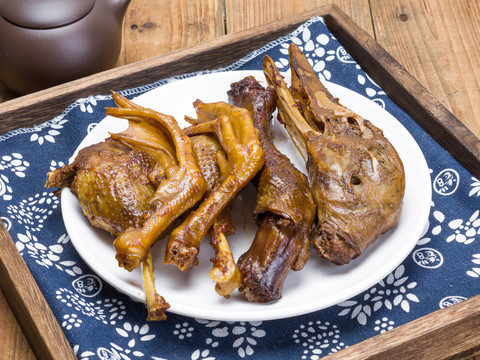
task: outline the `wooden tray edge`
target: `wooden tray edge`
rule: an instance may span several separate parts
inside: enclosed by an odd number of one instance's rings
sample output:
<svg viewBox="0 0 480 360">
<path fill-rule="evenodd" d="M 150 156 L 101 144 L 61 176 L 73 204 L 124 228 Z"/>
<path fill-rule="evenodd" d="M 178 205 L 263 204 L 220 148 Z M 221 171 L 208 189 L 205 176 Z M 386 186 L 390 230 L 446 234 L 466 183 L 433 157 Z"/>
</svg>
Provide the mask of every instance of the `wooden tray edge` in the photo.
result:
<svg viewBox="0 0 480 360">
<path fill-rule="evenodd" d="M 0 286 L 25 336 L 37 358 L 42 359 L 63 360 L 76 359 L 71 346 L 56 319 L 52 311 L 19 252 L 2 221 L 0 221 Z"/>
<path fill-rule="evenodd" d="M 419 360 L 424 359 L 428 360 L 439 359 L 466 359 L 480 350 L 480 294 L 458 304 L 439 310 L 383 333 L 370 338 L 323 358 L 327 360 L 368 360 L 379 359 L 399 360 L 412 359 Z"/>
<path fill-rule="evenodd" d="M 172 68 L 171 75 L 187 67 L 184 56 L 197 56 L 199 51 L 204 56 L 221 48 L 235 39 L 242 40 L 244 36 L 254 34 L 258 40 L 269 31 L 275 39 L 282 30 L 289 31 L 313 16 L 324 16 L 330 29 L 344 46 L 367 71 L 374 65 L 365 64 L 365 59 L 354 55 L 356 50 L 363 56 L 372 56 L 370 52 L 386 56 L 388 60 L 373 58 L 377 65 L 386 68 L 380 77 L 371 76 L 399 106 L 403 108 L 461 163 L 477 177 L 480 169 L 479 142 L 475 136 L 435 99 L 382 48 L 335 5 L 316 9 L 267 25 L 222 37 L 203 44 L 174 52 L 138 63 L 129 65 L 0 104 L 0 116 L 9 124 L 0 128 L 0 133 L 22 126 L 32 126 L 34 114 L 38 123 L 52 117 L 52 108 L 48 106 L 46 115 L 35 112 L 35 108 L 41 109 L 50 104 L 61 104 L 56 108 L 62 108 L 80 97 L 91 95 L 95 91 L 104 91 L 111 85 L 119 85 L 115 89 L 131 87 L 132 83 L 126 81 L 139 74 L 142 82 L 146 84 L 144 73 L 147 69 L 157 69 L 156 74 L 165 73 L 165 67 L 180 62 L 178 66 Z M 411 349 L 415 349 L 414 358 L 443 359 L 472 354 L 480 348 L 478 332 L 473 334 L 474 338 L 465 336 L 465 330 L 480 329 L 480 317 L 478 311 L 480 300 L 480 295 L 398 327 L 386 333 L 378 335 L 327 357 L 324 359 L 405 359 Z M 2 246 L 0 253 L 0 285 L 38 359 L 64 359 L 75 358 L 63 332 L 40 291 L 23 288 L 22 283 L 38 287 L 2 223 L 0 229 L 0 239 L 12 246 Z M 427 107 L 418 113 L 404 108 L 406 103 L 400 98 L 415 90 L 408 98 L 420 107 Z M 48 320 L 39 322 L 34 313 L 46 311 Z M 27 304 L 21 300 L 35 295 L 35 299 Z M 425 358 L 418 350 L 423 346 Z M 430 356 L 434 347 L 436 357 Z M 400 82 L 395 78 L 395 74 L 400 75 Z M 257 42 L 248 42 L 258 48 Z M 398 83 L 399 88 L 394 88 L 393 83 Z M 393 357 L 397 353 L 404 357 Z M 441 336 L 442 342 L 435 336 Z M 478 169 L 471 169 L 475 164 Z M 361 40 L 356 39 L 357 34 Z"/>
</svg>

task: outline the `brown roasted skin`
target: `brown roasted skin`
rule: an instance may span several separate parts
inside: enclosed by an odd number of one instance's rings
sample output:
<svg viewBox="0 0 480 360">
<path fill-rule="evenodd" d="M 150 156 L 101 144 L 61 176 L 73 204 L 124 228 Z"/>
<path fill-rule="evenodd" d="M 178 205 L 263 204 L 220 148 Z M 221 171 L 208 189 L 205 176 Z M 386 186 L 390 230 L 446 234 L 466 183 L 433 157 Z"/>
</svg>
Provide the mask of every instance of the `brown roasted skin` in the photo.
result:
<svg viewBox="0 0 480 360">
<path fill-rule="evenodd" d="M 160 173 L 158 163 L 146 152 L 139 150 L 132 150 L 128 147 L 111 139 L 90 146 L 80 150 L 74 161 L 70 164 L 48 173 L 46 187 L 60 187 L 70 186 L 72 193 L 76 196 L 85 215 L 93 226 L 103 229 L 116 236 L 131 228 L 140 228 L 151 213 L 151 203 L 155 194 L 157 176 L 151 175 Z M 157 294 L 150 251 L 142 262 L 142 273 L 149 321 L 166 320 L 165 312 L 170 306 L 161 295 Z M 151 181 L 152 176 L 155 181 Z"/>
<path fill-rule="evenodd" d="M 149 179 L 148 175 L 155 167 L 155 163 L 149 155 L 141 151 L 132 151 L 125 146 L 113 141 L 106 141 L 81 149 L 72 163 L 48 173 L 46 187 L 61 187 L 70 186 L 72 192 L 77 198 L 83 212 L 93 226 L 104 229 L 114 235 L 118 235 L 129 228 L 141 226 L 148 216 L 150 208 L 150 203 L 155 193 L 155 186 Z"/>
<path fill-rule="evenodd" d="M 309 188 L 307 177 L 296 168 L 285 155 L 279 152 L 271 140 L 269 127 L 277 98 L 274 89 L 270 87 L 265 89 L 252 77 L 248 77 L 231 85 L 231 89 L 228 93 L 230 102 L 237 106 L 245 108 L 252 114 L 255 127 L 259 130 L 260 141 L 265 153 L 265 162 L 263 168 L 256 177 L 254 183 L 258 192 L 254 214 L 258 229 L 250 247 L 239 259 L 237 264 L 243 275 L 243 281 L 239 289 L 249 301 L 266 302 L 281 299 L 283 284 L 290 269 L 299 270 L 303 267 L 309 256 L 309 243 L 308 238 L 315 216 L 315 206 Z"/>
<path fill-rule="evenodd" d="M 405 175 L 402 162 L 394 148 L 377 127 L 357 114 L 344 107 L 331 95 L 320 81 L 300 49 L 291 43 L 289 51 L 292 74 L 292 84 L 290 92 L 271 58 L 264 57 L 263 67 L 268 82 L 274 86 L 279 97 L 278 103 L 280 118 L 294 140 L 295 144 L 306 160 L 311 190 L 317 207 L 317 222 L 312 242 L 318 254 L 336 264 L 343 265 L 357 257 L 382 234 L 396 225 L 400 216 L 405 188 Z"/>
<path fill-rule="evenodd" d="M 189 268 L 197 262 L 197 254 L 202 240 L 224 208 L 234 199 L 240 190 L 245 187 L 261 168 L 264 161 L 262 149 L 250 115 L 248 111 L 223 102 L 211 103 L 204 103 L 197 100 L 194 104 L 197 113 L 198 124 L 184 129 L 185 133 L 190 136 L 207 133 L 216 135 L 225 152 L 226 156 L 217 159 L 222 165 L 223 170 L 217 186 L 201 203 L 195 211 L 191 213 L 183 223 L 172 232 L 168 242 L 165 257 L 165 263 L 175 265 L 182 270 Z"/>
<path fill-rule="evenodd" d="M 210 276 L 215 284 L 215 291 L 220 295 L 228 298 L 233 291 L 239 287 L 242 279 L 242 275 L 236 265 L 227 240 L 226 236 L 233 234 L 235 230 L 229 204 L 218 215 L 209 231 L 210 237 L 210 243 L 215 252 L 215 257 L 211 259 L 213 266 L 210 272 Z M 225 153 L 215 134 L 199 134 L 191 137 L 193 144 L 194 156 L 205 179 L 207 184 L 207 197 L 218 186 L 223 172 L 228 171 L 228 167 L 224 169 L 226 165 L 222 159 L 226 158 Z M 197 120 L 191 119 L 187 119 L 194 125 Z"/>
<path fill-rule="evenodd" d="M 165 177 L 160 183 L 151 202 L 151 213 L 141 227 L 129 229 L 119 235 L 114 242 L 114 246 L 117 252 L 116 258 L 120 266 L 130 271 L 136 268 L 145 260 L 150 248 L 165 230 L 181 215 L 197 203 L 203 196 L 206 190 L 206 183 L 194 157 L 191 139 L 183 132 L 174 118 L 149 109 L 138 106 L 117 93 L 113 93 L 113 97 L 119 107 L 113 108 L 106 108 L 106 114 L 127 119 L 129 123 L 148 124 L 131 142 L 128 135 L 120 138 L 134 150 L 138 145 L 142 150 L 151 152 L 152 156 L 159 157 L 159 162 L 163 162 Z M 159 127 L 164 130 L 158 132 L 154 131 L 150 126 Z M 161 140 L 165 133 L 171 141 Z M 152 137 L 158 137 L 159 141 L 151 141 Z M 168 144 L 175 150 L 173 154 Z"/>
</svg>

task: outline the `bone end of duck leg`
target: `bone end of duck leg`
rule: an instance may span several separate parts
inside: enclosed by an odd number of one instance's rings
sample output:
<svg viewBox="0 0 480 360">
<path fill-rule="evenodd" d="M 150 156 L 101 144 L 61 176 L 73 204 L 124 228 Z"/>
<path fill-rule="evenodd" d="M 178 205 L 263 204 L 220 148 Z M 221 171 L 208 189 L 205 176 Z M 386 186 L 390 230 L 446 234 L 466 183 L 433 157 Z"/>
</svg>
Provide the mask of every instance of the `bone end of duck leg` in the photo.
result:
<svg viewBox="0 0 480 360">
<path fill-rule="evenodd" d="M 157 293 L 153 295 L 155 296 L 154 304 L 149 307 L 148 308 L 148 312 L 147 321 L 161 321 L 166 320 L 167 316 L 165 313 L 170 306 L 165 300 L 162 296 Z"/>
<path fill-rule="evenodd" d="M 155 286 L 154 268 L 152 262 L 150 251 L 146 258 L 142 263 L 143 286 L 146 298 L 146 302 L 148 313 L 147 321 L 164 321 L 167 317 L 165 313 L 170 307 L 169 303 L 160 295 L 158 293 Z"/>
<path fill-rule="evenodd" d="M 211 279 L 216 283 L 215 287 L 215 291 L 220 295 L 228 298 L 232 292 L 240 286 L 243 277 L 236 265 L 226 238 L 221 225 L 216 221 L 210 232 L 211 238 L 211 244 L 215 251 L 215 258 L 212 260 L 214 264 L 210 274 Z"/>
<path fill-rule="evenodd" d="M 167 250 L 166 248 L 164 263 L 177 266 L 181 271 L 183 271 L 197 265 L 198 261 L 197 256 L 198 252 L 198 248 L 190 243 L 171 238 L 167 245 Z"/>
</svg>

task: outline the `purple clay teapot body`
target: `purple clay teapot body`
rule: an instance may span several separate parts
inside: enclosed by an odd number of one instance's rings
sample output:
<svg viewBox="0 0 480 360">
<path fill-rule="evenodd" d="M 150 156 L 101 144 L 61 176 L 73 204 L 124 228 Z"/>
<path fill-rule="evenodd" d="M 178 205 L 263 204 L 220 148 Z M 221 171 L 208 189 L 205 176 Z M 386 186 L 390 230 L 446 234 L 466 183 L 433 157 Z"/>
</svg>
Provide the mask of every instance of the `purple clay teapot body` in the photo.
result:
<svg viewBox="0 0 480 360">
<path fill-rule="evenodd" d="M 114 67 L 118 58 L 121 46 L 123 18 L 130 0 L 0 0 L 0 82 L 10 89 L 20 94 L 30 93 Z"/>
</svg>

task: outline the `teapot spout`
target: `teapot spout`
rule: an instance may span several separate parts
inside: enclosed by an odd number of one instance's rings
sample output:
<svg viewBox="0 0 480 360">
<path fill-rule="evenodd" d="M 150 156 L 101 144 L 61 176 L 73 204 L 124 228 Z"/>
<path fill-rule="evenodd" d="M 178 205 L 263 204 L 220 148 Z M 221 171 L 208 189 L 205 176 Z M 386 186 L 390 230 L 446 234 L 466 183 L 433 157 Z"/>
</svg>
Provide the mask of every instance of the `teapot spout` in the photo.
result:
<svg viewBox="0 0 480 360">
<path fill-rule="evenodd" d="M 107 0 L 108 5 L 113 13 L 114 13 L 119 21 L 123 20 L 126 10 L 131 0 Z"/>
</svg>

